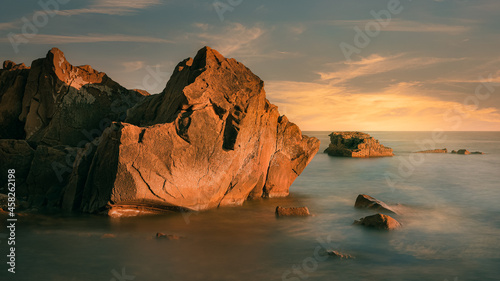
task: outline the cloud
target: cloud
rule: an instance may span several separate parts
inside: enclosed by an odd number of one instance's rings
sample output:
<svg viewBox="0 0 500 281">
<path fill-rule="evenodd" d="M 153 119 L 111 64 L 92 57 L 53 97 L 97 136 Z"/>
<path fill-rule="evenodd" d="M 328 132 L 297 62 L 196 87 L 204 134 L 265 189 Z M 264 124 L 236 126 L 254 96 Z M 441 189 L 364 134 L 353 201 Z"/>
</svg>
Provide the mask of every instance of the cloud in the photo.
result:
<svg viewBox="0 0 500 281">
<path fill-rule="evenodd" d="M 117 34 L 111 35 L 99 34 L 77 35 L 56 35 L 40 34 L 30 39 L 29 44 L 55 44 L 85 43 L 108 42 L 130 42 L 153 43 L 172 43 L 174 42 L 165 39 L 143 36 L 138 36 Z M 0 42 L 9 42 L 7 38 L 0 38 Z"/>
<path fill-rule="evenodd" d="M 160 0 L 94 0 L 92 4 L 84 8 L 64 10 L 54 10 L 53 13 L 65 16 L 72 16 L 82 14 L 93 14 L 116 15 L 129 15 L 144 9 L 161 4 Z M 19 28 L 23 23 L 22 19 L 17 19 L 10 22 L 6 22 L 0 23 L 0 30 L 11 30 Z M 47 13 L 43 9 L 26 16 L 30 20 L 34 14 L 38 12 Z"/>
<path fill-rule="evenodd" d="M 368 57 L 362 59 L 358 61 L 348 61 L 326 65 L 330 68 L 339 69 L 334 71 L 330 71 L 318 72 L 321 81 L 328 81 L 332 84 L 339 84 L 348 82 L 350 80 L 360 77 L 374 75 L 402 69 L 411 69 L 431 66 L 436 64 L 463 60 L 463 58 L 448 58 L 426 57 L 410 57 L 404 54 L 398 54 L 386 57 L 377 54 L 373 54 Z"/>
<path fill-rule="evenodd" d="M 119 15 L 125 15 L 132 14 L 140 10 L 144 9 L 161 4 L 160 0 L 94 0 L 92 4 L 86 8 L 63 10 L 57 12 L 58 14 L 63 15 L 70 16 L 75 15 L 92 13 L 96 14 Z"/>
<path fill-rule="evenodd" d="M 0 30 L 8 30 L 15 29 L 17 25 L 18 24 L 22 21 L 18 20 L 15 20 L 15 21 L 0 23 Z"/>
<path fill-rule="evenodd" d="M 432 33 L 437 33 L 458 34 L 466 32 L 472 29 L 470 26 L 462 25 L 450 25 L 444 24 L 426 23 L 415 21 L 404 20 L 396 19 L 392 19 L 387 26 L 380 27 L 382 31 L 399 32 L 409 32 Z M 366 19 L 362 20 L 334 20 L 327 22 L 337 27 L 346 28 L 352 28 L 355 26 L 360 26 L 364 27 L 367 23 L 372 22 L 377 20 L 374 19 Z"/>
<path fill-rule="evenodd" d="M 191 36 L 197 37 L 201 45 L 208 45 L 216 49 L 225 56 L 234 55 L 237 53 L 250 54 L 254 53 L 256 47 L 255 43 L 266 31 L 262 28 L 257 26 L 251 27 L 246 27 L 239 23 L 231 23 L 221 30 L 217 32 L 214 26 L 202 26 L 203 33 L 191 34 Z"/>
<path fill-rule="evenodd" d="M 144 61 L 132 61 L 128 62 L 123 62 L 122 65 L 123 65 L 125 69 L 123 70 L 126 72 L 133 72 L 139 70 L 143 68 L 145 64 Z"/>
<path fill-rule="evenodd" d="M 421 90 L 418 83 L 397 83 L 381 91 L 373 92 L 351 92 L 348 88 L 318 83 L 283 81 L 271 81 L 266 84 L 266 90 L 269 100 L 279 106 L 280 113 L 288 116 L 291 121 L 296 123 L 304 130 L 385 130 L 389 131 L 398 130 L 420 130 L 427 131 L 439 128 L 446 130 L 500 130 L 500 113 L 497 108 L 489 107 L 472 110 L 457 102 L 440 100 L 432 96 L 435 92 L 430 92 L 428 96 L 418 95 Z"/>
</svg>

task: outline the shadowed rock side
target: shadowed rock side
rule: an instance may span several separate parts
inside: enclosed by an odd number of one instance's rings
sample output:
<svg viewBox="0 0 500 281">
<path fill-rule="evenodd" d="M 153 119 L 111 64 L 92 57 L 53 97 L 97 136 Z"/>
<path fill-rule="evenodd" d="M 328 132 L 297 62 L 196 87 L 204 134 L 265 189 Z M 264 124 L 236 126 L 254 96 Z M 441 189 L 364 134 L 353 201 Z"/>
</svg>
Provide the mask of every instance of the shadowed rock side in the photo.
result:
<svg viewBox="0 0 500 281">
<path fill-rule="evenodd" d="M 25 135 L 23 127 L 25 126 L 19 119 L 22 109 L 23 96 L 30 69 L 23 64 L 16 65 L 13 61 L 5 61 L 3 64 L 3 69 L 0 70 L 0 139 L 23 139 Z"/>
<path fill-rule="evenodd" d="M 177 65 L 172 76 L 165 89 L 161 94 L 148 97 L 128 111 L 126 121 L 114 123 L 103 135 L 92 162 L 84 188 L 82 205 L 83 211 L 94 212 L 106 207 L 108 203 L 116 205 L 139 201 L 145 201 L 197 210 L 229 205 L 241 205 L 247 198 L 287 196 L 290 185 L 304 169 L 319 149 L 319 140 L 302 135 L 300 129 L 285 117 L 279 115 L 277 108 L 266 99 L 262 81 L 242 64 L 233 59 L 227 59 L 214 50 L 204 46 L 194 58 L 188 58 Z"/>
<path fill-rule="evenodd" d="M 386 147 L 379 143 L 379 141 L 375 139 L 368 134 L 360 132 L 334 132 L 329 135 L 331 142 L 328 148 L 324 152 L 329 154 L 331 156 L 337 156 L 358 158 L 377 157 L 394 156 L 392 149 Z"/>
<path fill-rule="evenodd" d="M 60 209 L 63 196 L 67 194 L 69 176 L 72 172 L 74 159 L 84 147 L 86 143 L 94 141 L 114 121 L 121 121 L 125 119 L 127 109 L 143 99 L 146 93 L 126 89 L 112 80 L 104 73 L 96 71 L 89 66 L 72 66 L 59 49 L 53 48 L 47 53 L 46 57 L 33 61 L 30 67 L 10 61 L 5 61 L 0 72 L 0 142 L 0 155 L 2 155 L 2 170 L 16 169 L 17 198 L 29 201 L 32 208 L 47 208 Z M 5 192 L 6 179 L 1 181 L 0 192 Z M 80 169 L 82 176 L 89 170 Z"/>
</svg>

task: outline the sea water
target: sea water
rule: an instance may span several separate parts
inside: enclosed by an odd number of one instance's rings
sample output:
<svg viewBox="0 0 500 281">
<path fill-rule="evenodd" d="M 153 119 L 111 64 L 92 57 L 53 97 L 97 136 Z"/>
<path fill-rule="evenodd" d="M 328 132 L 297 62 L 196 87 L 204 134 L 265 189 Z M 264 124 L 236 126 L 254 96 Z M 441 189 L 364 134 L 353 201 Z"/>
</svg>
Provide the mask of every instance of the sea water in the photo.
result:
<svg viewBox="0 0 500 281">
<path fill-rule="evenodd" d="M 248 201 L 243 206 L 222 208 L 198 213 L 116 219 L 94 216 L 31 216 L 18 218 L 16 234 L 16 274 L 7 273 L 4 261 L 0 275 L 0 280 L 205 280 L 437 280 L 500 280 L 500 132 L 447 132 L 439 138 L 436 148 L 463 149 L 486 152 L 482 155 L 431 154 L 416 155 L 411 153 L 423 149 L 422 142 L 430 148 L 432 132 L 368 132 L 383 144 L 394 149 L 395 157 L 360 159 L 331 157 L 323 153 L 329 142 L 328 132 L 304 132 L 321 140 L 321 150 L 291 187 L 289 197 Z M 351 224 L 354 220 L 375 213 L 370 210 L 360 210 L 353 207 L 357 194 L 368 194 L 394 207 L 399 213 L 393 217 L 402 223 L 402 228 L 392 231 L 378 231 Z M 284 206 L 307 206 L 313 217 L 277 219 L 274 212 L 277 205 Z M 355 257 L 348 260 L 325 256 L 325 250 L 335 250 Z M 178 235 L 182 239 L 172 240 L 153 238 L 157 232 Z M 1 261 L 6 259 L 6 236 L 0 237 Z"/>
</svg>

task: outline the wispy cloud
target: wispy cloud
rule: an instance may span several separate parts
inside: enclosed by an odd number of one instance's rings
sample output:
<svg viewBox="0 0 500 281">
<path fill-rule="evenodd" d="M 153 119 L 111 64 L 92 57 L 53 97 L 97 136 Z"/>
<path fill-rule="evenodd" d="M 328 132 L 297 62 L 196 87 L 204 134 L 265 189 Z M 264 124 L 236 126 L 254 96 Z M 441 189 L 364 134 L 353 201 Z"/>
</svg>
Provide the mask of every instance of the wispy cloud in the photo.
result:
<svg viewBox="0 0 500 281">
<path fill-rule="evenodd" d="M 239 23 L 231 23 L 221 30 L 217 32 L 214 26 L 206 25 L 197 26 L 203 31 L 201 33 L 191 34 L 199 39 L 202 45 L 209 45 L 221 52 L 225 56 L 233 55 L 238 52 L 249 54 L 254 53 L 256 47 L 255 43 L 266 31 L 262 28 L 257 26 L 251 27 L 247 27 Z"/>
<path fill-rule="evenodd" d="M 320 76 L 320 80 L 328 81 L 332 84 L 340 84 L 359 77 L 368 76 L 403 69 L 411 69 L 425 67 L 441 63 L 452 62 L 462 60 L 464 58 L 448 58 L 426 57 L 411 57 L 405 54 L 399 54 L 386 57 L 377 54 L 373 54 L 370 56 L 357 61 L 347 61 L 328 65 L 328 67 L 337 70 L 331 71 L 317 72 Z"/>
<path fill-rule="evenodd" d="M 144 61 L 131 61 L 129 62 L 124 62 L 122 63 L 125 72 L 133 72 L 141 69 L 144 67 L 145 63 Z"/>
<path fill-rule="evenodd" d="M 383 31 L 402 32 L 440 33 L 455 34 L 463 33 L 471 30 L 471 26 L 465 25 L 453 25 L 432 23 L 428 23 L 396 19 L 392 19 L 388 25 L 382 28 Z M 369 22 L 374 21 L 374 19 L 365 19 L 361 20 L 333 20 L 328 22 L 337 27 L 347 28 L 351 28 L 354 26 L 365 26 Z"/>
<path fill-rule="evenodd" d="M 130 42 L 153 43 L 173 43 L 172 41 L 165 39 L 152 37 L 142 36 L 138 36 L 117 34 L 109 35 L 99 34 L 77 35 L 56 35 L 40 34 L 30 39 L 30 44 L 60 44 L 83 43 L 110 42 Z M 9 42 L 7 38 L 0 38 L 0 42 Z"/>
<path fill-rule="evenodd" d="M 75 15 L 92 13 L 96 14 L 119 15 L 124 15 L 131 14 L 140 10 L 144 9 L 161 4 L 160 0 L 94 0 L 92 4 L 85 8 L 65 10 L 58 11 L 58 14 L 70 16 Z"/>
<path fill-rule="evenodd" d="M 0 30 L 10 30 L 16 28 L 17 24 L 21 22 L 20 20 L 14 20 L 16 21 L 6 22 L 0 23 Z"/>
<path fill-rule="evenodd" d="M 161 4 L 163 3 L 159 0 L 95 0 L 88 6 L 83 8 L 64 10 L 54 10 L 53 13 L 65 16 L 71 16 L 83 14 L 92 14 L 115 15 L 129 15 L 144 9 Z M 18 29 L 23 23 L 22 19 L 17 19 L 10 22 L 6 22 L 0 23 L 0 30 L 11 30 Z M 26 15 L 26 18 L 32 18 L 33 13 L 30 15 Z M 38 11 L 39 12 L 47 12 L 43 10 Z"/>
</svg>

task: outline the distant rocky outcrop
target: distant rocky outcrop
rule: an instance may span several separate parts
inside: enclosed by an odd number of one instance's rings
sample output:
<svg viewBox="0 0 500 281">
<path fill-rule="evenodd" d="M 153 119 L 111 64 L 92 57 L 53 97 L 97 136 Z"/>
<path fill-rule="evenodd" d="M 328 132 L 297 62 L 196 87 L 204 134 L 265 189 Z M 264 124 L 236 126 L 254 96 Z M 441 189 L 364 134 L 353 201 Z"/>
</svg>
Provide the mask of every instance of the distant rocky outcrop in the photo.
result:
<svg viewBox="0 0 500 281">
<path fill-rule="evenodd" d="M 398 221 L 391 217 L 387 215 L 381 214 L 377 214 L 369 216 L 354 221 L 354 224 L 359 225 L 380 229 L 390 230 L 395 229 L 401 227 L 401 225 Z"/>
<path fill-rule="evenodd" d="M 161 211 L 200 210 L 229 205 L 241 205 L 247 198 L 287 196 L 290 185 L 305 168 L 319 149 L 319 140 L 303 135 L 298 127 L 279 114 L 278 109 L 266 99 L 263 81 L 235 59 L 227 59 L 211 48 L 205 47 L 193 58 L 188 58 L 177 65 L 163 93 L 151 96 L 139 90 L 127 90 L 103 73 L 86 66 L 71 66 L 59 49 L 51 49 L 45 58 L 34 61 L 30 68 L 10 62 L 4 63 L 4 69 L 0 71 L 0 134 L 3 139 L 0 143 L 0 152 L 8 156 L 5 166 L 20 168 L 19 180 L 32 207 L 58 209 L 95 213 L 104 211 L 116 216 L 150 213 Z"/>
<path fill-rule="evenodd" d="M 479 154 L 481 155 L 485 153 L 479 151 L 471 152 L 466 149 L 461 149 L 457 151 L 454 150 L 450 153 L 455 154 L 467 155 L 474 154 Z"/>
<path fill-rule="evenodd" d="M 358 158 L 377 157 L 394 156 L 392 149 L 384 146 L 368 134 L 360 132 L 334 132 L 329 135 L 331 142 L 328 148 L 324 152 L 329 154 L 331 156 L 337 156 Z"/>
<path fill-rule="evenodd" d="M 448 153 L 448 150 L 445 148 L 441 149 L 427 150 L 415 152 L 416 153 Z"/>
<path fill-rule="evenodd" d="M 396 214 L 396 213 L 393 209 L 383 202 L 372 197 L 368 195 L 363 194 L 359 194 L 357 198 L 354 206 L 357 208 L 364 208 L 369 209 Z"/>
</svg>

